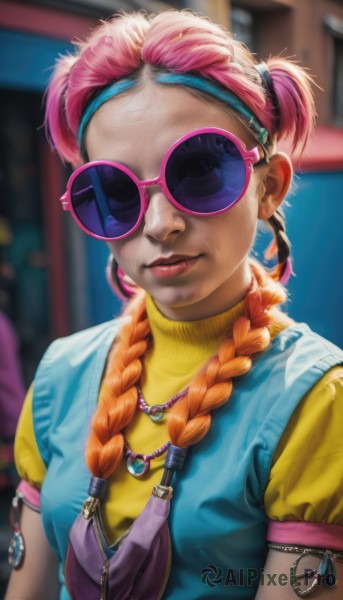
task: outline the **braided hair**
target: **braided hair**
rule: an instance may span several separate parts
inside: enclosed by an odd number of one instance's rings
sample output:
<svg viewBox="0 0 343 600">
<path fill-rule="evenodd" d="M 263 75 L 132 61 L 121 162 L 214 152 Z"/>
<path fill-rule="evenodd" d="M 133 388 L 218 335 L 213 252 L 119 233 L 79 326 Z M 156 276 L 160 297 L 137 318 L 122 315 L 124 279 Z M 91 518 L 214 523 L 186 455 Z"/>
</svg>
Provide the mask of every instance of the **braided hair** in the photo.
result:
<svg viewBox="0 0 343 600">
<path fill-rule="evenodd" d="M 218 352 L 190 383 L 186 395 L 171 408 L 167 421 L 168 433 L 172 444 L 182 447 L 187 447 L 197 443 L 205 436 L 211 425 L 211 413 L 228 401 L 232 393 L 234 378 L 244 375 L 251 369 L 253 358 L 268 347 L 271 340 L 270 329 L 273 322 L 277 317 L 274 307 L 286 300 L 286 294 L 284 288 L 272 279 L 257 262 L 251 260 L 252 284 L 244 302 L 244 314 L 234 323 L 232 334 L 221 343 Z M 146 313 L 144 292 L 140 291 L 134 300 L 130 302 L 124 314 L 125 323 L 110 353 L 101 389 L 98 407 L 94 416 L 86 450 L 86 463 L 94 476 L 107 479 L 114 473 L 123 455 L 124 449 L 123 429 L 129 424 L 135 413 L 137 404 L 137 385 L 142 373 L 142 358 L 148 347 L 150 336 L 150 328 Z"/>
</svg>

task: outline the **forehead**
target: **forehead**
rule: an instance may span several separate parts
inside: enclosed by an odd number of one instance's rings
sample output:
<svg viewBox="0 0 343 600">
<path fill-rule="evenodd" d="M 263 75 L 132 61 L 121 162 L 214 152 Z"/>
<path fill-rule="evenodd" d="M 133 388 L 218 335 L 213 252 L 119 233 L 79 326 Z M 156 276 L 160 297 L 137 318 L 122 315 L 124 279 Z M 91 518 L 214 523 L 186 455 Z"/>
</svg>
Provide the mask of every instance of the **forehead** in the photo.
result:
<svg viewBox="0 0 343 600">
<path fill-rule="evenodd" d="M 108 101 L 99 108 L 92 118 L 88 126 L 85 139 L 86 147 L 89 160 L 106 159 L 118 160 L 127 164 L 135 160 L 136 154 L 145 154 L 148 148 L 154 150 L 156 154 L 165 152 L 178 138 L 195 129 L 203 127 L 216 127 L 229 130 L 248 144 L 246 131 L 232 111 L 211 98 L 199 97 L 185 88 L 149 82 Z"/>
</svg>

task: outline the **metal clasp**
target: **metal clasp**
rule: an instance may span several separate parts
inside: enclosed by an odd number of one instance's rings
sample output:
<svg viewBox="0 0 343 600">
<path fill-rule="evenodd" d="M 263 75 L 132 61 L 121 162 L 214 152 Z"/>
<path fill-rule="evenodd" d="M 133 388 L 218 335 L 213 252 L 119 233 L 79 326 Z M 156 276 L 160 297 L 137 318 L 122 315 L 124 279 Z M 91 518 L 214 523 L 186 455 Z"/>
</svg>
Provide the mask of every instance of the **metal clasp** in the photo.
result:
<svg viewBox="0 0 343 600">
<path fill-rule="evenodd" d="M 99 501 L 98 498 L 89 497 L 84 503 L 82 509 L 82 514 L 85 519 L 88 520 L 91 518 L 95 511 L 97 507 Z"/>
</svg>

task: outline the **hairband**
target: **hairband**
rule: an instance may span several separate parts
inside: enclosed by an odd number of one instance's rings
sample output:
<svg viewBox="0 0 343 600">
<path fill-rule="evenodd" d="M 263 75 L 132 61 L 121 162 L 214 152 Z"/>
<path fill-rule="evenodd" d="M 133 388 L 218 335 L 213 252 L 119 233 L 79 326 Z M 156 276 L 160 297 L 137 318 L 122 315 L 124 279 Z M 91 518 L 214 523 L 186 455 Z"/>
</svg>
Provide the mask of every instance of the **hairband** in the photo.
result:
<svg viewBox="0 0 343 600">
<path fill-rule="evenodd" d="M 249 127 L 258 141 L 262 146 L 267 143 L 268 136 L 268 132 L 247 105 L 235 94 L 226 88 L 201 76 L 188 73 L 162 73 L 155 76 L 154 80 L 160 83 L 182 85 L 207 93 L 215 97 L 229 105 L 235 111 L 246 120 Z"/>
<path fill-rule="evenodd" d="M 174 85 L 184 85 L 188 87 L 202 91 L 215 97 L 227 104 L 236 112 L 244 118 L 255 137 L 262 147 L 266 144 L 268 137 L 268 132 L 247 105 L 235 94 L 222 86 L 207 79 L 201 76 L 188 73 L 160 73 L 153 78 L 158 83 Z M 118 80 L 100 91 L 91 101 L 86 108 L 81 119 L 78 134 L 78 143 L 80 150 L 82 145 L 82 141 L 85 129 L 93 115 L 103 103 L 121 93 L 137 85 L 137 80 L 130 78 Z"/>
<path fill-rule="evenodd" d="M 79 149 L 81 149 L 84 132 L 91 118 L 98 109 L 103 104 L 108 100 L 129 89 L 137 85 L 137 81 L 134 79 L 125 78 L 127 79 L 121 79 L 104 88 L 90 101 L 82 115 L 78 132 L 78 141 Z"/>
<path fill-rule="evenodd" d="M 258 71 L 260 75 L 262 80 L 262 84 L 265 90 L 269 96 L 274 112 L 275 117 L 278 119 L 280 118 L 280 108 L 279 103 L 274 87 L 270 73 L 267 65 L 263 62 L 255 66 L 256 70 Z"/>
</svg>

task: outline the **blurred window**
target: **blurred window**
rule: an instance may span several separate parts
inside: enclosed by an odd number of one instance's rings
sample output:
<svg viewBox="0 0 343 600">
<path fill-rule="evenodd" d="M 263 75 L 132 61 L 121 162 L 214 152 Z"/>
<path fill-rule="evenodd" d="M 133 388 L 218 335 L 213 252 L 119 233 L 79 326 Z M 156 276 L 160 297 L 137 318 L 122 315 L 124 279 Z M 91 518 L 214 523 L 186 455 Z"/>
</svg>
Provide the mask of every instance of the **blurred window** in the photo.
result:
<svg viewBox="0 0 343 600">
<path fill-rule="evenodd" d="M 245 44 L 251 51 L 256 51 L 256 25 L 253 13 L 252 12 L 238 7 L 233 5 L 231 11 L 231 26 L 232 32 L 238 40 Z"/>
<path fill-rule="evenodd" d="M 333 66 L 332 95 L 332 117 L 336 124 L 343 125 L 343 20 L 335 15 L 328 13 L 323 16 L 323 22 L 325 27 L 328 31 L 332 39 L 333 47 Z"/>
<path fill-rule="evenodd" d="M 336 122 L 343 125 L 343 38 L 334 38 L 334 62 L 333 85 L 333 116 Z"/>
</svg>

